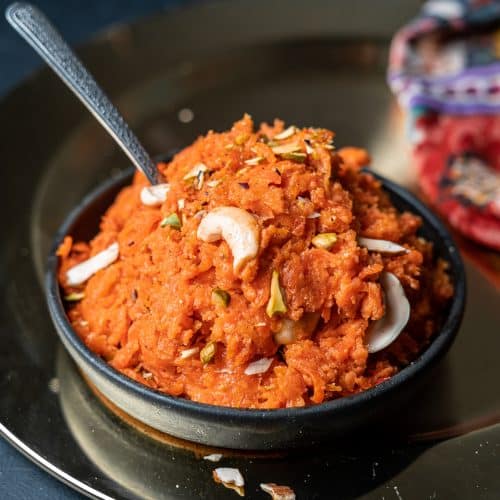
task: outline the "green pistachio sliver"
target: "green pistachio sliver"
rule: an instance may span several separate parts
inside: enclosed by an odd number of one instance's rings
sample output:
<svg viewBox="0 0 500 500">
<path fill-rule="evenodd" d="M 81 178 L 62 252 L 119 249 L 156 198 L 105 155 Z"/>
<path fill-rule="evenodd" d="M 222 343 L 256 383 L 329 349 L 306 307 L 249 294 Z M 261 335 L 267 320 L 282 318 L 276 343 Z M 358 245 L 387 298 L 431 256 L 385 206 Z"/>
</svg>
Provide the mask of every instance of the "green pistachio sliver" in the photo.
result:
<svg viewBox="0 0 500 500">
<path fill-rule="evenodd" d="M 169 226 L 173 228 L 173 229 L 180 230 L 181 228 L 181 222 L 177 214 L 176 213 L 172 213 L 161 221 L 160 226 L 163 227 Z"/>
<path fill-rule="evenodd" d="M 287 308 L 283 298 L 283 294 L 280 286 L 279 279 L 279 275 L 278 271 L 274 270 L 272 274 L 271 284 L 270 289 L 270 297 L 266 308 L 266 312 L 269 317 L 273 317 L 274 314 L 279 313 L 287 313 Z"/>
<path fill-rule="evenodd" d="M 222 289 L 218 288 L 214 288 L 212 292 L 212 300 L 214 304 L 219 306 L 226 307 L 229 305 L 231 298 L 230 294 L 226 291 Z"/>
<path fill-rule="evenodd" d="M 85 297 L 85 293 L 83 292 L 72 292 L 64 297 L 64 300 L 68 302 L 76 302 L 81 300 Z"/>
<path fill-rule="evenodd" d="M 337 240 L 337 235 L 334 233 L 322 233 L 318 234 L 312 238 L 312 244 L 317 248 L 328 250 L 334 245 Z"/>
<path fill-rule="evenodd" d="M 307 156 L 307 154 L 302 152 L 291 152 L 289 153 L 284 153 L 280 155 L 283 159 L 289 160 L 297 162 L 302 163 L 304 162 Z"/>
<path fill-rule="evenodd" d="M 210 340 L 200 352 L 200 359 L 203 364 L 207 364 L 212 360 L 216 353 L 216 343 Z"/>
</svg>

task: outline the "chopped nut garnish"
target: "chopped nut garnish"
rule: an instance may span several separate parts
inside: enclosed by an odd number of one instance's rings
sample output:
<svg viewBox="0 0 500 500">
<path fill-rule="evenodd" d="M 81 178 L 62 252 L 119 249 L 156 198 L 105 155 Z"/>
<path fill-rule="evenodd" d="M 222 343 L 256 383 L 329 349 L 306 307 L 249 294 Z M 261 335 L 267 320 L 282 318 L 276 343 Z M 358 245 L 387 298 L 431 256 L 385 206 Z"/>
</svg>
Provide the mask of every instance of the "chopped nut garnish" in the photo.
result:
<svg viewBox="0 0 500 500">
<path fill-rule="evenodd" d="M 317 248 L 328 250 L 334 245 L 337 240 L 337 235 L 334 233 L 321 233 L 313 237 L 311 243 Z"/>
<path fill-rule="evenodd" d="M 154 375 L 150 372 L 143 371 L 145 372 L 142 373 L 142 377 L 147 380 L 152 378 L 153 376 Z"/>
<path fill-rule="evenodd" d="M 270 289 L 270 297 L 266 309 L 266 314 L 270 317 L 277 313 L 283 313 L 287 312 L 287 308 L 284 301 L 279 281 L 279 275 L 278 271 L 274 270 L 272 274 L 271 284 Z"/>
<path fill-rule="evenodd" d="M 85 293 L 83 292 L 72 292 L 64 297 L 64 300 L 70 302 L 76 302 L 81 300 L 85 297 Z"/>
<path fill-rule="evenodd" d="M 205 184 L 209 187 L 216 187 L 223 181 L 219 180 L 210 180 L 212 181 L 209 181 Z"/>
<path fill-rule="evenodd" d="M 240 176 L 244 174 L 250 170 L 250 167 L 244 167 L 237 171 L 235 175 L 238 176 Z"/>
<path fill-rule="evenodd" d="M 101 252 L 69 269 L 66 274 L 67 281 L 67 285 L 72 286 L 79 285 L 83 283 L 100 270 L 104 269 L 118 259 L 119 255 L 119 244 L 115 242 Z"/>
<path fill-rule="evenodd" d="M 267 372 L 271 365 L 274 358 L 262 358 L 249 364 L 245 369 L 244 373 L 249 376 L 263 373 Z"/>
<path fill-rule="evenodd" d="M 218 468 L 213 471 L 213 477 L 215 481 L 222 484 L 227 488 L 232 489 L 237 492 L 240 496 L 244 496 L 244 479 L 239 470 L 235 468 Z"/>
<path fill-rule="evenodd" d="M 305 218 L 312 219 L 318 218 L 322 215 L 321 214 L 317 212 L 314 212 L 312 213 Z"/>
<path fill-rule="evenodd" d="M 210 340 L 200 352 L 200 359 L 203 364 L 207 364 L 212 360 L 216 353 L 216 343 Z"/>
<path fill-rule="evenodd" d="M 261 483 L 260 488 L 265 492 L 272 496 L 272 500 L 295 500 L 296 498 L 295 492 L 289 487 L 287 486 L 278 485 L 274 483 Z"/>
<path fill-rule="evenodd" d="M 290 143 L 288 144 L 278 145 L 271 148 L 274 154 L 279 155 L 288 154 L 286 153 L 300 152 L 301 148 L 300 144 L 294 143 Z"/>
<path fill-rule="evenodd" d="M 197 347 L 192 347 L 194 348 L 186 349 L 180 352 L 179 359 L 187 359 L 191 357 L 199 351 L 199 348 Z"/>
<path fill-rule="evenodd" d="M 198 163 L 182 178 L 187 181 L 196 179 L 200 173 L 208 171 L 208 167 L 204 164 L 202 163 Z"/>
<path fill-rule="evenodd" d="M 170 188 L 169 184 L 164 183 L 150 186 L 146 186 L 142 188 L 140 195 L 141 202 L 145 205 L 150 206 L 154 206 L 161 205 L 166 199 Z"/>
<path fill-rule="evenodd" d="M 212 292 L 212 300 L 214 304 L 224 307 L 228 306 L 231 298 L 229 293 L 228 292 L 224 290 L 219 288 L 215 288 Z"/>
<path fill-rule="evenodd" d="M 296 133 L 296 127 L 292 125 L 286 129 L 282 132 L 278 134 L 273 137 L 274 140 L 283 140 L 288 138 L 292 136 Z"/>
<path fill-rule="evenodd" d="M 252 158 L 244 161 L 245 164 L 250 165 L 258 165 L 263 159 L 263 157 L 259 156 Z"/>
<path fill-rule="evenodd" d="M 163 227 L 169 226 L 173 228 L 173 229 L 180 230 L 181 228 L 181 222 L 177 214 L 176 213 L 172 213 L 161 221 L 160 226 Z"/>
<path fill-rule="evenodd" d="M 235 139 L 235 143 L 238 145 L 243 145 L 248 139 L 249 138 L 248 135 L 244 134 L 239 134 Z"/>
<path fill-rule="evenodd" d="M 307 156 L 305 153 L 301 152 L 291 152 L 289 153 L 284 153 L 280 155 L 282 158 L 288 160 L 297 162 L 302 163 L 304 162 Z"/>
<path fill-rule="evenodd" d="M 208 461 L 215 462 L 219 462 L 223 456 L 222 454 L 218 453 L 213 453 L 215 454 L 210 454 L 203 457 L 203 459 Z"/>
<path fill-rule="evenodd" d="M 366 248 L 370 251 L 374 251 L 382 253 L 394 254 L 401 253 L 407 253 L 410 251 L 408 249 L 400 245 L 393 242 L 387 240 L 367 238 L 363 237 L 358 237 L 358 244 Z"/>
<path fill-rule="evenodd" d="M 179 210 L 183 210 L 185 206 L 185 200 L 183 199 L 179 199 L 177 203 L 178 208 Z"/>
</svg>

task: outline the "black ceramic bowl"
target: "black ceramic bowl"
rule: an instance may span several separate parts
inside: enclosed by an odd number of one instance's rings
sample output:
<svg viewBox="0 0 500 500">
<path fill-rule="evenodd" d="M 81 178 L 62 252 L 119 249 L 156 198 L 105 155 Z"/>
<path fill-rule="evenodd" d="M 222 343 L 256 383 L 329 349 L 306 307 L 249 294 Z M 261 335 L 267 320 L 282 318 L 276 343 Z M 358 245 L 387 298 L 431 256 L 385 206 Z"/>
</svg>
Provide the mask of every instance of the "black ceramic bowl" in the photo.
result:
<svg viewBox="0 0 500 500">
<path fill-rule="evenodd" d="M 310 407 L 273 410 L 246 410 L 208 405 L 170 396 L 150 389 L 121 374 L 85 346 L 71 326 L 67 318 L 57 279 L 58 259 L 54 253 L 66 234 L 71 234 L 75 240 L 89 240 L 97 233 L 100 217 L 111 204 L 121 188 L 130 183 L 132 174 L 130 170 L 104 183 L 88 195 L 68 216 L 57 234 L 48 261 L 46 288 L 49 310 L 61 340 L 80 369 L 103 395 L 122 410 L 136 419 L 156 429 L 179 438 L 211 446 L 240 449 L 281 449 L 312 444 L 332 438 L 342 437 L 390 417 L 403 403 L 407 403 L 420 384 L 430 377 L 432 369 L 450 347 L 460 325 L 464 309 L 466 284 L 463 265 L 457 248 L 448 232 L 436 216 L 406 190 L 379 176 L 396 207 L 421 215 L 424 223 L 420 234 L 434 243 L 436 255 L 450 262 L 450 272 L 455 288 L 455 293 L 448 310 L 443 312 L 442 328 L 431 344 L 416 361 L 388 380 L 362 393 Z"/>
</svg>

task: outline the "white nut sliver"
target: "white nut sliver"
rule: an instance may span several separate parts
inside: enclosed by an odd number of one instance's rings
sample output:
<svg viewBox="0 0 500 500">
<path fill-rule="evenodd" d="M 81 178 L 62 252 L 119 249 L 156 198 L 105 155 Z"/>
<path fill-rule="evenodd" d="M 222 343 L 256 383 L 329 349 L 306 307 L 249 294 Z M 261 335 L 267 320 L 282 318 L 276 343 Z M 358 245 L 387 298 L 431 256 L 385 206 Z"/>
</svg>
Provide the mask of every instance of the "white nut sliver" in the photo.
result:
<svg viewBox="0 0 500 500">
<path fill-rule="evenodd" d="M 317 326 L 320 316 L 318 313 L 305 313 L 301 319 L 297 321 L 294 321 L 288 318 L 285 318 L 282 323 L 280 330 L 274 334 L 274 339 L 277 344 L 282 345 L 287 345 L 293 343 L 300 337 L 311 335 Z"/>
<path fill-rule="evenodd" d="M 271 365 L 274 358 L 262 358 L 249 364 L 245 369 L 244 373 L 249 376 L 253 375 L 260 374 L 267 372 Z"/>
<path fill-rule="evenodd" d="M 369 353 L 374 353 L 386 348 L 395 341 L 406 325 L 410 316 L 410 305 L 403 288 L 400 282 L 396 276 L 389 272 L 382 273 L 380 281 L 384 292 L 386 304 L 386 311 L 384 316 L 370 325 L 367 331 L 366 338 L 367 348 Z"/>
<path fill-rule="evenodd" d="M 145 205 L 150 206 L 157 206 L 161 204 L 166 201 L 167 195 L 170 189 L 169 184 L 164 183 L 150 186 L 146 186 L 142 188 L 140 195 L 141 202 Z"/>
<path fill-rule="evenodd" d="M 182 178 L 185 180 L 189 180 L 195 178 L 200 174 L 208 171 L 208 167 L 204 164 L 202 163 L 198 163 Z"/>
<path fill-rule="evenodd" d="M 202 457 L 204 458 L 202 459 L 213 462 L 218 462 L 222 459 L 223 455 L 219 453 L 213 453 L 215 454 L 210 454 Z"/>
<path fill-rule="evenodd" d="M 408 249 L 400 245 L 390 241 L 381 239 L 376 239 L 361 237 L 359 237 L 358 240 L 359 245 L 366 248 L 370 251 L 376 251 L 376 252 L 393 254 L 402 253 L 407 253 L 410 251 Z"/>
<path fill-rule="evenodd" d="M 278 140 L 283 140 L 288 138 L 295 134 L 296 132 L 295 126 L 292 125 L 280 133 L 274 136 L 273 139 Z"/>
<path fill-rule="evenodd" d="M 199 350 L 199 348 L 198 347 L 194 347 L 192 348 L 183 350 L 180 352 L 179 359 L 183 360 L 191 357 L 196 354 Z"/>
<path fill-rule="evenodd" d="M 219 207 L 209 212 L 201 221 L 197 231 L 197 237 L 206 242 L 215 242 L 222 238 L 226 241 L 231 250 L 233 257 L 233 269 L 237 273 L 241 270 L 245 263 L 257 256 L 259 248 L 260 236 L 260 230 L 257 222 L 253 216 L 248 212 L 240 208 L 234 207 Z"/>
<path fill-rule="evenodd" d="M 68 270 L 66 274 L 67 281 L 66 284 L 70 286 L 74 286 L 82 284 L 98 271 L 105 268 L 118 259 L 119 253 L 119 247 L 118 243 L 113 243 L 112 245 L 85 261 L 84 261 Z"/>
<path fill-rule="evenodd" d="M 241 496 L 244 496 L 244 479 L 239 470 L 240 469 L 232 468 L 220 467 L 222 468 L 216 468 L 213 472 L 213 477 L 215 481 L 221 483 L 228 488 L 233 489 Z"/>
<path fill-rule="evenodd" d="M 260 488 L 271 496 L 272 500 L 295 500 L 296 496 L 294 492 L 290 487 L 286 486 L 278 485 L 274 483 L 261 483 Z"/>
</svg>

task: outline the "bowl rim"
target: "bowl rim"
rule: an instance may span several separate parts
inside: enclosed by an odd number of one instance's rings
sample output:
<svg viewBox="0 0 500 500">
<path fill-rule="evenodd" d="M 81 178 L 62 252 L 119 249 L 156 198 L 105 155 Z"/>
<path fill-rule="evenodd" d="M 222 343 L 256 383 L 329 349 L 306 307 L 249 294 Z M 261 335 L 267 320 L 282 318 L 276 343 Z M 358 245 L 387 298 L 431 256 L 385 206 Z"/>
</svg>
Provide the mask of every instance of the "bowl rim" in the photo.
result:
<svg viewBox="0 0 500 500">
<path fill-rule="evenodd" d="M 133 167 L 129 167 L 118 174 L 104 181 L 86 195 L 77 206 L 72 209 L 59 228 L 54 238 L 48 257 L 45 278 L 46 299 L 50 314 L 61 340 L 66 340 L 76 352 L 102 376 L 158 408 L 173 410 L 211 422 L 224 418 L 241 425 L 247 424 L 252 425 L 264 419 L 267 423 L 280 422 L 284 419 L 303 421 L 334 413 L 350 412 L 362 407 L 371 400 L 389 396 L 402 384 L 415 378 L 421 372 L 435 364 L 447 351 L 458 331 L 465 310 L 466 280 L 464 266 L 457 246 L 446 227 L 433 212 L 405 188 L 373 171 L 367 171 L 382 182 L 382 186 L 390 195 L 394 194 L 411 207 L 413 212 L 421 217 L 424 225 L 430 226 L 441 238 L 454 280 L 454 292 L 447 317 L 439 332 L 419 357 L 392 377 L 362 392 L 310 406 L 274 409 L 259 409 L 237 408 L 207 404 L 169 395 L 148 387 L 128 377 L 112 367 L 107 362 L 87 348 L 71 325 L 67 317 L 60 291 L 57 275 L 59 260 L 56 254 L 57 248 L 84 211 L 111 188 L 126 184 L 134 171 Z M 65 349 L 74 355 L 65 345 Z"/>
</svg>

